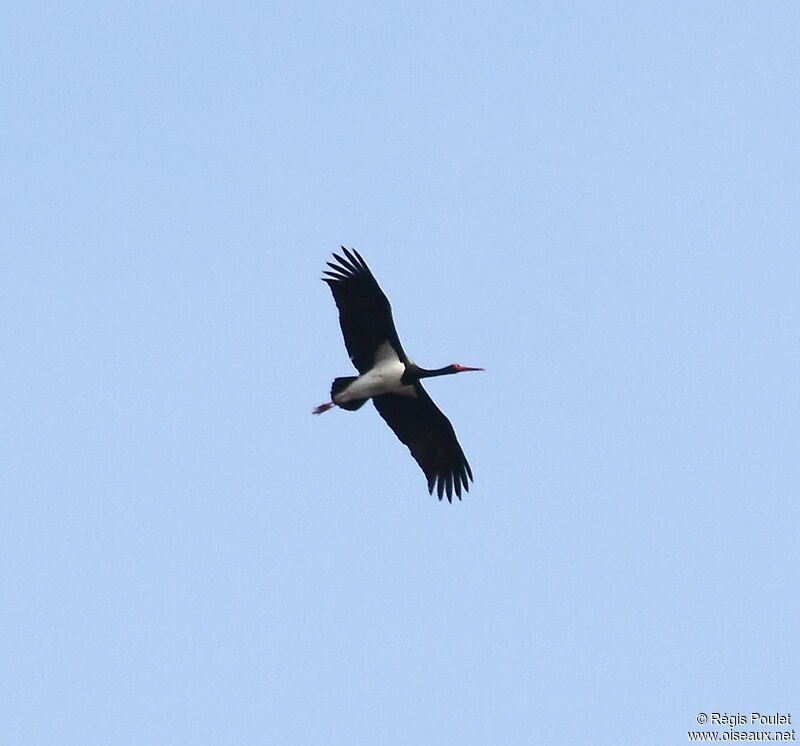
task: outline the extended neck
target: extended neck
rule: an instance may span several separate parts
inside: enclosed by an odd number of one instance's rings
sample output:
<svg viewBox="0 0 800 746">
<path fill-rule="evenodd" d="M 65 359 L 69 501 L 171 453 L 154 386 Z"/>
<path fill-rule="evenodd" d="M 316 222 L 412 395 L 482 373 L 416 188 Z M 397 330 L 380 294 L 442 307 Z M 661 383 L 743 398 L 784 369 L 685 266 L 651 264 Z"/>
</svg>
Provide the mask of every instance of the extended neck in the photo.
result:
<svg viewBox="0 0 800 746">
<path fill-rule="evenodd" d="M 419 379 L 453 374 L 459 371 L 454 364 L 436 369 L 427 369 L 416 367 L 415 373 L 415 377 Z"/>
<path fill-rule="evenodd" d="M 404 382 L 409 382 L 427 378 L 454 374 L 462 371 L 463 367 L 455 364 L 436 369 L 424 369 L 412 363 L 407 365 L 405 373 L 403 377 Z"/>
</svg>

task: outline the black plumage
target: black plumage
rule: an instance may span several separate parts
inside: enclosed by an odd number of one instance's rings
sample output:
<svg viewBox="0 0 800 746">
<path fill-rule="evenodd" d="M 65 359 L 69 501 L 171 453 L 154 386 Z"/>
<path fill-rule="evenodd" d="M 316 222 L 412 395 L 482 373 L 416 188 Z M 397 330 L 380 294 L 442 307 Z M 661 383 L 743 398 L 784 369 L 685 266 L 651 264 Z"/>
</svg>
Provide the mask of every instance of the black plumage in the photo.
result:
<svg viewBox="0 0 800 746">
<path fill-rule="evenodd" d="M 362 377 L 376 369 L 381 355 L 386 356 L 386 342 L 402 364 L 402 374 L 398 373 L 395 390 L 385 390 L 371 395 L 375 407 L 396 435 L 407 447 L 425 474 L 430 494 L 435 489 L 440 500 L 445 496 L 452 502 L 453 493 L 461 500 L 462 491 L 468 491 L 472 472 L 449 420 L 438 408 L 422 386 L 419 379 L 480 369 L 454 365 L 432 370 L 420 368 L 405 355 L 395 328 L 390 304 L 359 252 L 342 247 L 343 255 L 333 253 L 336 263 L 330 262 L 323 278 L 330 288 L 339 312 L 340 325 L 349 356 Z M 346 400 L 343 395 L 357 379 L 353 377 L 337 378 L 332 389 L 332 401 L 317 408 L 316 414 L 336 404 L 350 410 L 359 408 L 365 400 L 352 397 Z"/>
<path fill-rule="evenodd" d="M 445 493 L 450 502 L 454 491 L 459 500 L 463 490 L 468 491 L 472 473 L 470 466 L 457 440 L 453 427 L 448 419 L 435 404 L 420 383 L 415 382 L 418 398 L 414 399 L 396 394 L 385 394 L 373 397 L 373 405 L 401 441 L 406 445 L 426 476 L 428 488 L 431 495 L 435 486 L 440 501 Z"/>
<path fill-rule="evenodd" d="M 372 368 L 376 351 L 380 344 L 388 340 L 402 361 L 405 357 L 393 321 L 390 303 L 362 258 L 354 249 L 352 253 L 342 246 L 346 259 L 336 253 L 332 254 L 339 263 L 326 262 L 334 271 L 327 270 L 322 273 L 329 276 L 322 279 L 329 285 L 339 312 L 340 325 L 349 356 L 358 371 L 363 374 Z"/>
</svg>

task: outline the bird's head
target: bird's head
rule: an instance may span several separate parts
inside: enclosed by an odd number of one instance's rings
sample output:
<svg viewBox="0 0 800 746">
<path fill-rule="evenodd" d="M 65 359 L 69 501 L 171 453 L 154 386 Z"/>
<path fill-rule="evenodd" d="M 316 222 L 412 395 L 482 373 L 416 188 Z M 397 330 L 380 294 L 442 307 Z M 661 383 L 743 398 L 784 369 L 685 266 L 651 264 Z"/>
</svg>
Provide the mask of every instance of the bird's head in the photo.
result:
<svg viewBox="0 0 800 746">
<path fill-rule="evenodd" d="M 453 363 L 449 368 L 451 373 L 456 373 L 472 371 L 484 371 L 484 368 L 476 367 L 470 367 L 461 365 L 457 363 Z"/>
</svg>

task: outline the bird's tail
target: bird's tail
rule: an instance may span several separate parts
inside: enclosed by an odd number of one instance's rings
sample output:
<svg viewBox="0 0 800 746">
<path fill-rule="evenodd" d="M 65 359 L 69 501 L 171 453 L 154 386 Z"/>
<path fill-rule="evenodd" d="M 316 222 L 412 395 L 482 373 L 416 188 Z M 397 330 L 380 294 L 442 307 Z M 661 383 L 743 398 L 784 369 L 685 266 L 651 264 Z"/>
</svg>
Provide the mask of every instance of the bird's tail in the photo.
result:
<svg viewBox="0 0 800 746">
<path fill-rule="evenodd" d="M 345 389 L 358 377 L 352 376 L 350 377 L 341 377 L 334 379 L 331 389 L 331 398 L 334 399 L 336 395 Z M 363 406 L 367 399 L 354 399 L 337 405 L 342 408 L 353 412 Z"/>
</svg>

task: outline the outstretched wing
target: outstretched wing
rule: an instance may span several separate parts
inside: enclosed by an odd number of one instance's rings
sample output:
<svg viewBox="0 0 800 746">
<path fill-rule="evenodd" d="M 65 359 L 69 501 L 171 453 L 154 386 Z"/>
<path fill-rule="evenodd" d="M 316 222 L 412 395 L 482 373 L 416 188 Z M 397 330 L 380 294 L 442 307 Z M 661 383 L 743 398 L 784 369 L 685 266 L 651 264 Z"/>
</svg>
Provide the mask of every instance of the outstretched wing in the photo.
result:
<svg viewBox="0 0 800 746">
<path fill-rule="evenodd" d="M 373 366 L 377 349 L 383 343 L 387 341 L 395 348 L 400 358 L 405 359 L 394 325 L 390 303 L 359 253 L 342 247 L 345 256 L 333 254 L 338 263 L 327 262 L 331 270 L 325 270 L 323 280 L 329 285 L 339 312 L 340 324 L 348 353 L 357 370 L 363 374 Z"/>
<path fill-rule="evenodd" d="M 438 408 L 418 381 L 415 385 L 417 397 L 394 394 L 384 394 L 373 398 L 373 403 L 380 414 L 401 441 L 405 444 L 426 475 L 429 491 L 432 495 L 435 486 L 440 501 L 445 493 L 451 503 L 453 491 L 460 500 L 462 489 L 468 491 L 472 473 L 466 458 L 457 440 L 453 427 L 447 418 Z"/>
</svg>

